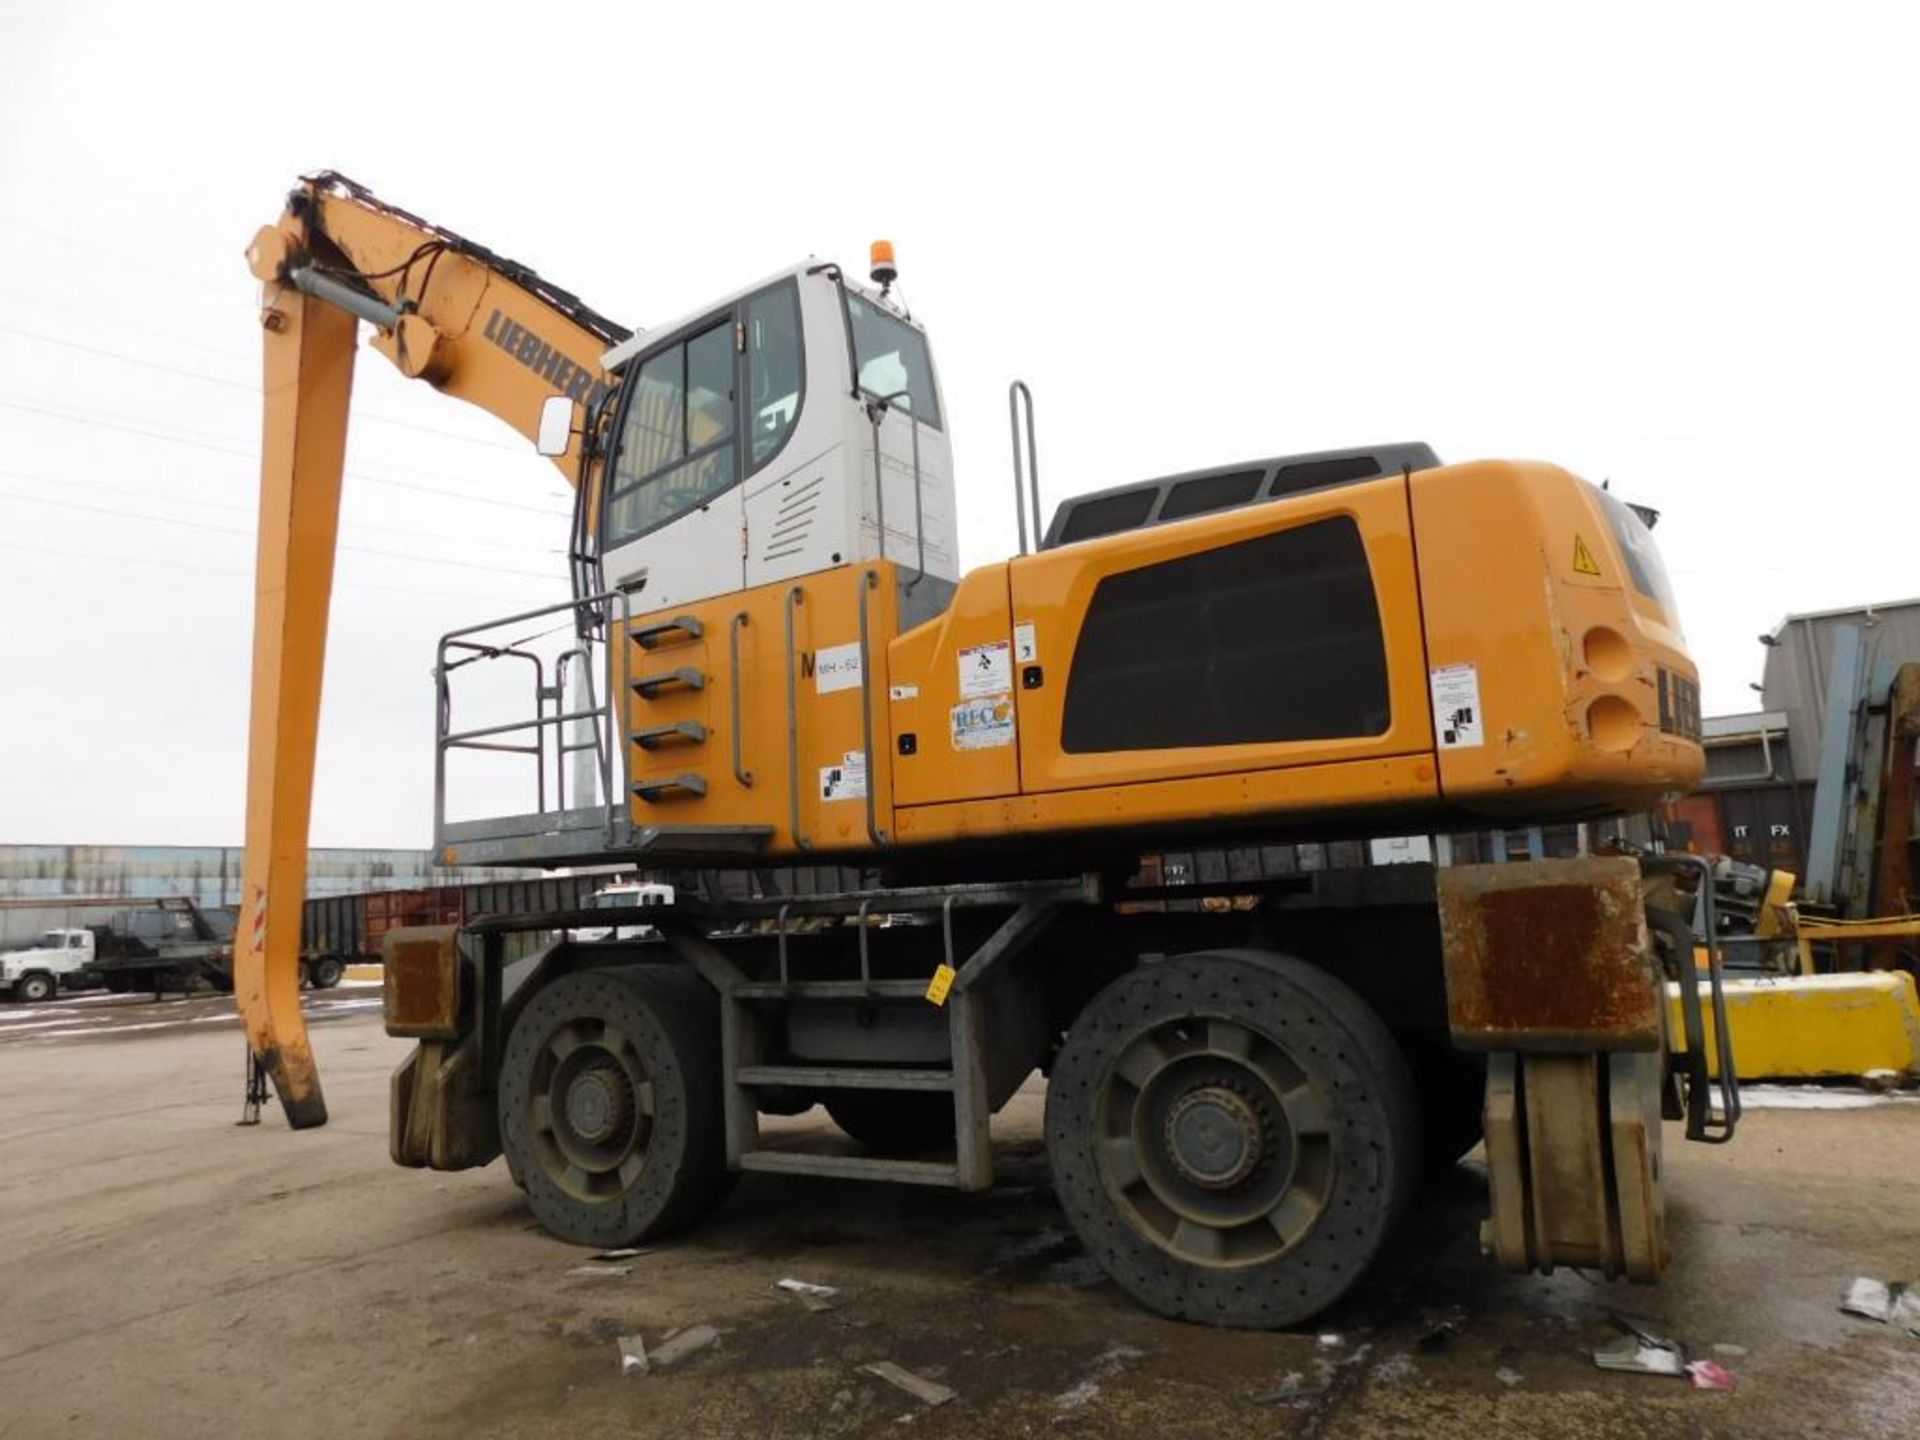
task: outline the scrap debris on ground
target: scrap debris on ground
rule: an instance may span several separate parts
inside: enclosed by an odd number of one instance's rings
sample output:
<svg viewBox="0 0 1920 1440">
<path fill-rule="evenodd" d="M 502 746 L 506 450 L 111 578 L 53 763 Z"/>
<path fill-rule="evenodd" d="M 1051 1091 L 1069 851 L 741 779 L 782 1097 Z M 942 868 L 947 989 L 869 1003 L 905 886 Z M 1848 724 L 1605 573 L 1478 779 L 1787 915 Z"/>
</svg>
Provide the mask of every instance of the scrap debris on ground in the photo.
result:
<svg viewBox="0 0 1920 1440">
<path fill-rule="evenodd" d="M 1842 1312 L 1890 1324 L 1905 1331 L 1911 1337 L 1920 1339 L 1920 1291 L 1912 1282 L 1898 1281 L 1886 1282 L 1867 1277 L 1858 1277 L 1852 1281 L 1840 1306 Z"/>
<path fill-rule="evenodd" d="M 909 1371 L 892 1361 L 880 1361 L 859 1366 L 859 1370 L 883 1380 L 920 1400 L 930 1407 L 940 1406 L 956 1398 L 957 1392 L 950 1387 Z"/>
</svg>

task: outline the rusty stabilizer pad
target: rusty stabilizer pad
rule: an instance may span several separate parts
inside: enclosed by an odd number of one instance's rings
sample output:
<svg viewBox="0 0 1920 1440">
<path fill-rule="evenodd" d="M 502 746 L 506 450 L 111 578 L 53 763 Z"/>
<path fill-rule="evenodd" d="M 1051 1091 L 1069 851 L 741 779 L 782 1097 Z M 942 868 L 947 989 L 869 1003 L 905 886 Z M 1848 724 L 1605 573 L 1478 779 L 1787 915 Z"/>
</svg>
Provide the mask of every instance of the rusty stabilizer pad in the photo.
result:
<svg viewBox="0 0 1920 1440">
<path fill-rule="evenodd" d="M 457 925 L 437 925 L 393 928 L 382 936 L 384 1021 L 387 1033 L 394 1037 L 439 1040 L 459 1039 L 462 1026 L 462 994 Z"/>
<path fill-rule="evenodd" d="M 471 1040 L 458 1044 L 430 1040 L 421 1042 L 393 1074 L 390 1084 L 390 1155 L 402 1167 L 453 1170 L 484 1166 L 501 1153 L 495 1096 L 478 1088 L 477 1045 Z"/>
<path fill-rule="evenodd" d="M 1660 1055 L 1617 1053 L 1607 1054 L 1495 1055 L 1490 1059 L 1486 1111 L 1486 1147 L 1492 1215 L 1482 1226 L 1482 1246 L 1510 1273 L 1551 1272 L 1558 1266 L 1571 1266 L 1644 1283 L 1656 1282 L 1670 1259 L 1660 1175 Z"/>
<path fill-rule="evenodd" d="M 1660 980 L 1646 926 L 1638 863 L 1627 857 L 1585 858 L 1446 867 L 1438 873 L 1438 894 L 1451 1034 L 1457 1047 L 1483 1051 L 1659 1051 L 1663 1042 Z"/>
</svg>

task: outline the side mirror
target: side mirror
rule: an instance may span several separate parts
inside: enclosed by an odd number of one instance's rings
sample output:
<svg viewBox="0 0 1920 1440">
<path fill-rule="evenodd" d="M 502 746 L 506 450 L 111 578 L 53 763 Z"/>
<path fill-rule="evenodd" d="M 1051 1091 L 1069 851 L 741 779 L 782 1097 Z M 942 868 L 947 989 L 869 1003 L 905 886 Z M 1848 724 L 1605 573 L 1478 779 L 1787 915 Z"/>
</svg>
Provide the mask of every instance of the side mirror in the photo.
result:
<svg viewBox="0 0 1920 1440">
<path fill-rule="evenodd" d="M 570 446 L 573 430 L 573 402 L 565 395 L 552 395 L 544 401 L 541 412 L 536 443 L 538 454 L 552 457 L 566 454 Z"/>
</svg>

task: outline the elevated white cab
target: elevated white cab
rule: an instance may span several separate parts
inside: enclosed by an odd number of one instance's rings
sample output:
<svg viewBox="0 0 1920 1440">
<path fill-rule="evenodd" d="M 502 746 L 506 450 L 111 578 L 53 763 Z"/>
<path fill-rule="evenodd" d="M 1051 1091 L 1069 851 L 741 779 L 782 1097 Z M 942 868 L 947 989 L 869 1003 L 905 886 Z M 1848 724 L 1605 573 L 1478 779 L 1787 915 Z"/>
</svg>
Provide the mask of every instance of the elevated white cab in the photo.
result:
<svg viewBox="0 0 1920 1440">
<path fill-rule="evenodd" d="M 782 272 L 686 319 L 635 337 L 607 354 L 606 364 L 622 374 L 598 530 L 606 583 L 631 595 L 632 612 L 640 614 L 883 555 L 939 580 L 958 580 L 951 446 L 925 334 L 886 299 L 844 280 L 836 266 L 808 263 Z"/>
</svg>

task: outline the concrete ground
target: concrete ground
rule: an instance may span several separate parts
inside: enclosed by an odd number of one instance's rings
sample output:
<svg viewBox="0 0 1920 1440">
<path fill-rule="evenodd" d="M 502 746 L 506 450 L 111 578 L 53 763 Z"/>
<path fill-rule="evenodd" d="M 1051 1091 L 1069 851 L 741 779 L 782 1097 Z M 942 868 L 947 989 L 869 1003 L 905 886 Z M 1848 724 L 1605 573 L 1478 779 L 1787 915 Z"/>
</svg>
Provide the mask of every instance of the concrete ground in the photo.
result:
<svg viewBox="0 0 1920 1440">
<path fill-rule="evenodd" d="M 1851 1277 L 1920 1278 L 1920 1102 L 1752 1110 L 1733 1147 L 1669 1145 L 1675 1272 L 1657 1289 L 1494 1273 L 1476 1252 L 1485 1178 L 1471 1163 L 1426 1198 L 1392 1251 L 1352 1296 L 1305 1334 L 1231 1333 L 1161 1321 L 1133 1307 L 1081 1254 L 1047 1188 L 1037 1088 L 996 1121 L 1001 1183 L 985 1197 L 749 1175 L 714 1219 L 599 1278 L 568 1274 L 589 1257 L 536 1231 L 501 1166 L 453 1175 L 400 1170 L 386 1160 L 386 1077 L 403 1050 L 379 1029 L 377 990 L 353 986 L 308 999 L 333 1122 L 297 1135 L 278 1120 L 240 1129 L 243 1050 L 227 1001 L 100 997 L 0 1010 L 0 1437 L 435 1436 L 1207 1436 L 1910 1437 L 1920 1433 L 1920 1341 L 1836 1309 Z M 1683 1380 L 1596 1371 L 1588 1352 L 1613 1337 L 1607 1314 L 1621 1310 L 1735 1373 L 1733 1394 L 1694 1390 Z M 703 1323 L 718 1327 L 718 1342 L 644 1378 L 621 1376 L 615 1337 L 639 1332 L 655 1350 L 670 1331 Z M 958 1393 L 936 1410 L 858 1368 L 889 1359 Z M 773 1285 L 786 1276 L 839 1287 L 833 1310 L 815 1311 Z M 1457 1336 L 1433 1335 L 1450 1313 L 1462 1317 Z"/>
</svg>

